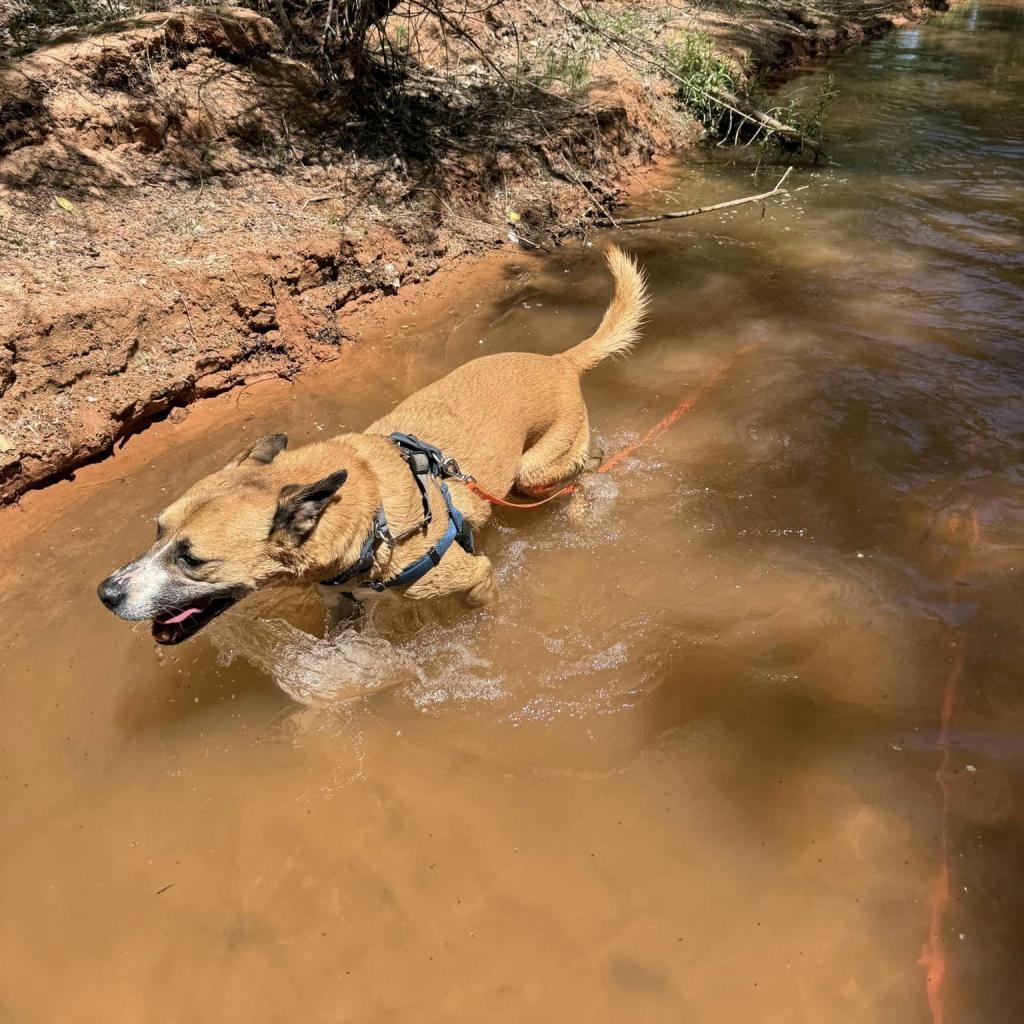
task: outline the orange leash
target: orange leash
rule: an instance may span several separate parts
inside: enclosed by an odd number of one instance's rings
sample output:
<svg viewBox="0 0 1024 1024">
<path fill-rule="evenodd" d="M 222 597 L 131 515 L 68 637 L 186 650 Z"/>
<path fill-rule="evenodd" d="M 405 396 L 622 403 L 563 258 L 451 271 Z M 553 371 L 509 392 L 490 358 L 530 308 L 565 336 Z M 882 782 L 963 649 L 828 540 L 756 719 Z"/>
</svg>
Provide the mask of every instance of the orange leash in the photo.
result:
<svg viewBox="0 0 1024 1024">
<path fill-rule="evenodd" d="M 741 356 L 755 349 L 757 344 L 749 344 L 739 349 L 730 357 L 722 363 L 690 394 L 679 402 L 677 406 L 635 442 L 625 446 L 613 455 L 597 469 L 597 473 L 607 473 L 626 458 L 669 428 L 685 414 L 691 411 L 712 386 L 724 375 Z"/>
<path fill-rule="evenodd" d="M 616 452 L 595 471 L 599 473 L 607 473 L 627 457 L 665 431 L 686 413 L 690 412 L 711 387 L 723 376 L 740 357 L 756 348 L 756 344 L 749 344 L 739 349 L 728 359 L 721 364 L 690 394 L 639 439 Z M 482 487 L 471 476 L 463 480 L 469 489 L 485 500 L 497 506 L 523 510 L 535 509 L 549 502 L 572 493 L 578 489 L 578 484 L 574 482 L 535 502 L 523 503 L 512 502 L 492 494 Z"/>
<path fill-rule="evenodd" d="M 950 739 L 956 703 L 966 661 L 966 641 L 957 628 L 948 627 L 951 634 L 952 662 L 943 692 L 939 713 L 940 730 L 937 745 L 940 757 L 935 776 L 940 798 L 940 862 L 929 891 L 929 917 L 928 930 L 918 963 L 925 969 L 926 996 L 933 1024 L 945 1024 L 945 986 L 948 960 L 945 939 L 947 928 L 946 920 L 951 894 L 951 873 L 949 864 L 951 848 L 949 818 L 953 795 L 953 777 L 956 773 Z M 947 579 L 947 600 L 951 606 L 954 602 L 954 577 L 969 564 L 968 559 L 980 541 L 980 528 L 977 508 L 972 508 L 967 519 L 953 513 L 948 522 L 951 539 L 960 535 L 961 559 L 950 567 Z"/>
<path fill-rule="evenodd" d="M 469 489 L 492 504 L 508 508 L 528 510 L 537 508 L 557 498 L 573 493 L 579 486 L 575 483 L 570 483 L 554 493 L 540 500 L 530 503 L 522 503 L 512 502 L 491 494 L 483 488 L 474 480 L 470 478 L 464 481 Z"/>
</svg>

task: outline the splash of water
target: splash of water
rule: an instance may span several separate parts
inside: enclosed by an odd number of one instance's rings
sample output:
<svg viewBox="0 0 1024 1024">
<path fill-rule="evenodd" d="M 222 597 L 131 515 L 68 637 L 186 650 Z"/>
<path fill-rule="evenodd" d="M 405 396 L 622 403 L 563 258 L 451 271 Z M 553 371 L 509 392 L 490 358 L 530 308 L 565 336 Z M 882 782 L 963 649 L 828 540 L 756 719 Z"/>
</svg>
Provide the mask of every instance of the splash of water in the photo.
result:
<svg viewBox="0 0 1024 1024">
<path fill-rule="evenodd" d="M 506 595 L 497 610 L 469 612 L 456 601 L 436 601 L 423 604 L 391 598 L 371 603 L 359 624 L 344 623 L 320 636 L 309 630 L 324 616 L 311 592 L 260 593 L 218 619 L 207 631 L 225 665 L 240 657 L 272 677 L 279 687 L 300 705 L 328 710 L 397 686 L 418 709 L 449 702 L 498 701 L 509 695 L 503 673 L 481 652 L 481 632 L 489 624 L 513 622 L 527 634 L 537 632 L 521 623 L 524 603 L 530 601 L 530 556 L 549 549 L 584 549 L 615 540 L 621 527 L 611 513 L 619 492 L 618 485 L 606 476 L 588 478 L 588 484 L 568 503 L 547 515 L 543 529 L 524 538 L 516 527 L 496 522 L 493 528 L 501 554 L 497 561 L 497 575 Z M 613 646 L 615 664 L 625 661 L 625 644 Z M 581 655 L 580 672 L 592 671 L 591 658 Z M 571 664 L 557 670 L 557 679 L 574 674 Z"/>
</svg>

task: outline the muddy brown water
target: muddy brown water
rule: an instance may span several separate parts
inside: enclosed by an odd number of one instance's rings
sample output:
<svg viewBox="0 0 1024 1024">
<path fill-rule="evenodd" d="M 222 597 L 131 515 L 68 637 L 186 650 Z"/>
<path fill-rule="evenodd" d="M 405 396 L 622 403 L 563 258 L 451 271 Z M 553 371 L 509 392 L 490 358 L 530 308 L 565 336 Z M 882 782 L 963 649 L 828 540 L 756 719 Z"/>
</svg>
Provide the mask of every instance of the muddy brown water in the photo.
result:
<svg viewBox="0 0 1024 1024">
<path fill-rule="evenodd" d="M 557 509 L 498 516 L 481 543 L 499 567 L 504 601 L 493 610 L 382 608 L 361 635 L 323 636 L 318 608 L 300 593 L 251 600 L 181 648 L 156 650 L 145 631 L 114 620 L 93 597 L 98 579 L 147 544 L 161 504 L 257 434 L 286 428 L 295 443 L 364 424 L 446 368 L 495 349 L 559 350 L 592 329 L 609 293 L 596 248 L 488 263 L 425 307 L 402 309 L 338 363 L 291 384 L 263 384 L 136 437 L 120 455 L 4 513 L 2 821 L 0 1021 L 401 1021 L 1014 1022 L 1024 1019 L 1019 963 L 1024 946 L 1024 710 L 1021 609 L 1024 256 L 1024 16 L 1019 5 L 981 2 L 836 60 L 831 168 L 800 169 L 790 201 L 621 235 L 648 267 L 656 303 L 646 338 L 632 359 L 604 366 L 586 381 L 594 427 L 609 451 L 632 439 L 688 394 L 700 399 L 672 430 Z M 757 191 L 782 171 L 718 158 L 684 170 L 643 203 L 654 210 Z"/>
</svg>

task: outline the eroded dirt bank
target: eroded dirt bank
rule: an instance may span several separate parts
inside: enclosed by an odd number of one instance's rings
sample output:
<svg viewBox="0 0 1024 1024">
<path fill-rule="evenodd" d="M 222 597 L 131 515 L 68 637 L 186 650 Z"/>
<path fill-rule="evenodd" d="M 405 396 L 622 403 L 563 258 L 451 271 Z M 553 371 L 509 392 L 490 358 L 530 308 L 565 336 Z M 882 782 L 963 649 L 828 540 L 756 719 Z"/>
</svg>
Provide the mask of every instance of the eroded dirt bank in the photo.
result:
<svg viewBox="0 0 1024 1024">
<path fill-rule="evenodd" d="M 635 184 L 638 168 L 697 141 L 701 131 L 668 79 L 578 26 L 560 3 L 503 4 L 460 40 L 428 21 L 416 23 L 418 61 L 401 103 L 383 114 L 327 91 L 309 66 L 287 56 L 280 34 L 269 20 L 248 10 L 182 10 L 141 16 L 97 32 L 79 32 L 0 65 L 0 501 L 8 501 L 99 456 L 151 420 L 203 396 L 340 356 L 358 339 L 360 315 L 374 298 L 422 280 L 444 264 L 498 245 L 546 247 L 606 211 Z M 862 40 L 944 2 L 721 3 L 679 8 L 601 5 L 610 30 L 657 42 L 704 31 L 750 75 L 779 70 Z"/>
</svg>

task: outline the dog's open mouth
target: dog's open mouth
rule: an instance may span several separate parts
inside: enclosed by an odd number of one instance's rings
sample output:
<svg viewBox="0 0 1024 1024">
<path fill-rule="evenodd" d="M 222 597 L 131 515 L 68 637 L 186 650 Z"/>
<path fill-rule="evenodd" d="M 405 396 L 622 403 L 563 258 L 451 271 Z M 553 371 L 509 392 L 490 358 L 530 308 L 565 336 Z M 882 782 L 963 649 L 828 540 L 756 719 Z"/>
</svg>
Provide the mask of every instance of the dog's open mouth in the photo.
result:
<svg viewBox="0 0 1024 1024">
<path fill-rule="evenodd" d="M 154 619 L 152 623 L 152 634 L 157 643 L 164 645 L 178 644 L 194 635 L 209 622 L 234 604 L 239 599 L 230 593 L 212 598 L 204 602 L 197 602 L 182 610 L 164 617 Z"/>
</svg>

